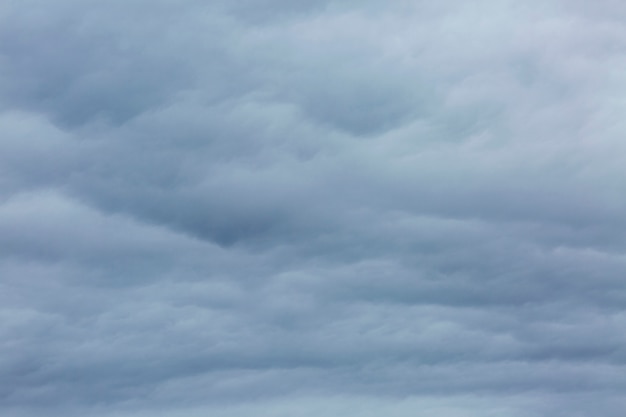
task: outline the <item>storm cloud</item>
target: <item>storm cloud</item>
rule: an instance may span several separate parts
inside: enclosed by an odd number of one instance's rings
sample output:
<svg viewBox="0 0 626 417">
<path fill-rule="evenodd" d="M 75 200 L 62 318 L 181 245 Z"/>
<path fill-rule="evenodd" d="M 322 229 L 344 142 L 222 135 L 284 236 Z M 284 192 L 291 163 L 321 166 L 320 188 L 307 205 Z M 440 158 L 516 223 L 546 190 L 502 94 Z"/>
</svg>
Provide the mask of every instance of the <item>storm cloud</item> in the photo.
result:
<svg viewBox="0 0 626 417">
<path fill-rule="evenodd" d="M 622 416 L 626 405 L 626 118 L 626 7 L 620 1 L 355 1 L 343 0 L 148 1 L 22 0 L 0 4 L 0 414 L 11 417 L 52 416 L 138 417 L 151 416 L 423 416 L 462 417 Z"/>
</svg>

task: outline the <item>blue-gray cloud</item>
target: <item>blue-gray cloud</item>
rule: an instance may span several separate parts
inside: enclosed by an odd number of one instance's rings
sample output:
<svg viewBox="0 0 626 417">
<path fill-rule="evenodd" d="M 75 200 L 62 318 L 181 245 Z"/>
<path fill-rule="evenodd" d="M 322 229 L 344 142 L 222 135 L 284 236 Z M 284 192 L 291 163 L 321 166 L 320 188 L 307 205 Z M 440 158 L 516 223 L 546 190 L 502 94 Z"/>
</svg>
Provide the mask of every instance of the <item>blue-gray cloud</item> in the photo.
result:
<svg viewBox="0 0 626 417">
<path fill-rule="evenodd" d="M 523 5 L 487 0 L 464 4 L 457 2 L 249 1 L 113 2 L 28 0 L 0 5 L 0 410 L 4 416 L 214 416 L 414 415 L 531 417 L 584 415 L 621 416 L 624 405 L 626 273 L 623 119 L 626 19 L 623 7 L 614 2 L 532 1 Z"/>
</svg>

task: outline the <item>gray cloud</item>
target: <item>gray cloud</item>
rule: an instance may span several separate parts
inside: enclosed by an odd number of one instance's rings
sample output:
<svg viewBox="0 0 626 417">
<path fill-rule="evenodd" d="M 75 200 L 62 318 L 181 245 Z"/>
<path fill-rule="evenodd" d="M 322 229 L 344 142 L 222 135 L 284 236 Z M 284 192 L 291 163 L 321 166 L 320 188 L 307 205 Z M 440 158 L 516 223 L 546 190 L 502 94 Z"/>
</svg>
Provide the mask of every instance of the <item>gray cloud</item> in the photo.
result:
<svg viewBox="0 0 626 417">
<path fill-rule="evenodd" d="M 623 112 L 625 34 L 624 8 L 618 2 L 534 1 L 520 5 L 489 0 L 470 3 L 349 1 L 143 2 L 27 1 L 0 6 L 0 408 L 4 416 L 214 416 L 411 415 L 532 417 L 586 415 L 619 416 L 624 408 L 625 242 Z"/>
</svg>

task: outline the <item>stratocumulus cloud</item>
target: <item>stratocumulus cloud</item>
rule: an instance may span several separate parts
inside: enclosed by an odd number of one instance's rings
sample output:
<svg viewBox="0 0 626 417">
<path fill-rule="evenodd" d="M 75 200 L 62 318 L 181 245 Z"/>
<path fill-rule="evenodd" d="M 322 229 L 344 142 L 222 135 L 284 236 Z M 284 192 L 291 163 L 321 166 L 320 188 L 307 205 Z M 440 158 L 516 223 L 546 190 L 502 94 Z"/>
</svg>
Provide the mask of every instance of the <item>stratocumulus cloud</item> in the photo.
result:
<svg viewBox="0 0 626 417">
<path fill-rule="evenodd" d="M 498 417 L 621 416 L 626 406 L 626 312 L 626 193 L 626 122 L 626 7 L 615 1 L 361 1 L 337 0 L 155 1 L 27 0 L 0 4 L 0 414 L 11 417 L 52 416 L 387 416 Z"/>
</svg>

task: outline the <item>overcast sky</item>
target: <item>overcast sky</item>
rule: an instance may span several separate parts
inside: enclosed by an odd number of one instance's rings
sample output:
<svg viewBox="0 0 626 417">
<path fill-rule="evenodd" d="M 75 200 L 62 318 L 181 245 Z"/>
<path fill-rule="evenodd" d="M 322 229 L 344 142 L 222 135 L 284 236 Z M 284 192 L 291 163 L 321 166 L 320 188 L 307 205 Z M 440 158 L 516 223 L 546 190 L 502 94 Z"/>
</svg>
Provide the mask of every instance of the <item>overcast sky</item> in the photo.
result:
<svg viewBox="0 0 626 417">
<path fill-rule="evenodd" d="M 624 0 L 211 0 L 5 0 L 0 2 L 0 415 L 10 417 L 362 417 L 622 417 L 626 404 L 626 8 Z"/>
</svg>

